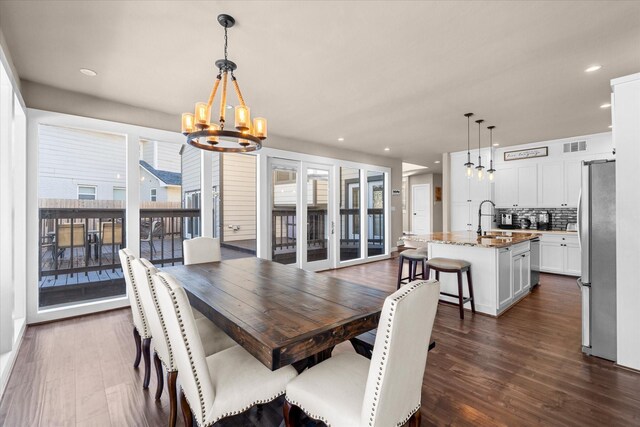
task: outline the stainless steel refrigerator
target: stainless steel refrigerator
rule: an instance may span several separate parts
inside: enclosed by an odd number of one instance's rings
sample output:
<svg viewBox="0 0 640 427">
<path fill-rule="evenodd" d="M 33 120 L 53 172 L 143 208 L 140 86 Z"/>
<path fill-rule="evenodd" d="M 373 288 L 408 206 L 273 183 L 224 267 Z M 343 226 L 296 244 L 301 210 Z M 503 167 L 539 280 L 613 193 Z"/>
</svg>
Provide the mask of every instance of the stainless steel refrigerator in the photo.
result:
<svg viewBox="0 0 640 427">
<path fill-rule="evenodd" d="M 616 318 L 616 225 L 615 216 L 616 210 L 615 187 L 615 161 L 611 160 L 583 161 L 581 193 L 578 208 L 578 232 L 581 251 L 582 275 L 577 281 L 582 293 L 582 349 L 585 353 L 614 361 L 617 357 Z"/>
</svg>

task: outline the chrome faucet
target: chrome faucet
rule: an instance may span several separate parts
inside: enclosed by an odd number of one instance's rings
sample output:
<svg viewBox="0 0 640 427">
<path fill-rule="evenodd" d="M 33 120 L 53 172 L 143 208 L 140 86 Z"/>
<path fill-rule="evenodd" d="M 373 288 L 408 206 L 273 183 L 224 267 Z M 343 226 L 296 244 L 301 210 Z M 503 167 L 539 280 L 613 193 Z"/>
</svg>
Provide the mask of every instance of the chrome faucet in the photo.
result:
<svg viewBox="0 0 640 427">
<path fill-rule="evenodd" d="M 494 216 L 494 221 L 495 219 L 495 203 L 490 200 L 486 200 L 482 201 L 479 206 L 478 217 L 478 225 L 477 234 L 479 237 L 482 236 L 482 231 L 481 224 L 482 216 Z M 494 210 L 494 214 L 482 214 L 482 209 L 483 205 L 488 202 L 493 206 Z"/>
</svg>

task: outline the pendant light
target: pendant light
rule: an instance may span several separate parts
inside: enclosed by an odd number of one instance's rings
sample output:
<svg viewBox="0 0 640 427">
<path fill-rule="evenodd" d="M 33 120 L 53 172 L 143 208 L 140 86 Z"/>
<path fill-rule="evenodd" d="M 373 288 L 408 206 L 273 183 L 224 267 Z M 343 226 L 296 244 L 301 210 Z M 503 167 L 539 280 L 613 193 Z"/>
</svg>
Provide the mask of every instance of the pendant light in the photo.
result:
<svg viewBox="0 0 640 427">
<path fill-rule="evenodd" d="M 237 68 L 237 64 L 228 59 L 228 29 L 234 26 L 235 20 L 231 15 L 222 14 L 217 17 L 218 22 L 224 29 L 224 59 L 220 59 L 215 62 L 218 73 L 209 97 L 208 102 L 199 102 L 195 104 L 195 113 L 187 112 L 182 114 L 182 133 L 187 137 L 187 141 L 190 145 L 207 151 L 226 152 L 247 152 L 259 150 L 267 136 L 267 120 L 259 116 L 251 120 L 250 108 L 245 101 L 234 73 Z M 239 103 L 235 108 L 235 130 L 226 129 L 227 89 L 229 79 L 230 80 Z M 218 123 L 211 120 L 211 112 L 215 97 L 219 87 L 221 87 L 221 94 Z"/>
<path fill-rule="evenodd" d="M 484 177 L 484 166 L 482 166 L 481 157 L 481 139 L 480 135 L 481 131 L 481 124 L 485 121 L 481 119 L 475 121 L 478 123 L 478 166 L 476 166 L 477 173 L 477 177 L 479 181 L 482 181 Z"/>
<path fill-rule="evenodd" d="M 490 143 L 489 147 L 490 149 L 490 166 L 488 170 L 487 169 L 489 180 L 489 181 L 493 181 L 494 179 L 494 172 L 496 171 L 493 166 L 493 141 L 492 137 L 495 126 L 490 126 L 486 127 L 490 130 Z"/>
<path fill-rule="evenodd" d="M 471 178 L 473 174 L 473 169 L 474 163 L 471 162 L 470 155 L 470 117 L 474 115 L 473 113 L 467 113 L 463 115 L 468 118 L 468 143 L 467 162 L 463 165 L 467 168 L 466 169 L 467 178 Z"/>
</svg>

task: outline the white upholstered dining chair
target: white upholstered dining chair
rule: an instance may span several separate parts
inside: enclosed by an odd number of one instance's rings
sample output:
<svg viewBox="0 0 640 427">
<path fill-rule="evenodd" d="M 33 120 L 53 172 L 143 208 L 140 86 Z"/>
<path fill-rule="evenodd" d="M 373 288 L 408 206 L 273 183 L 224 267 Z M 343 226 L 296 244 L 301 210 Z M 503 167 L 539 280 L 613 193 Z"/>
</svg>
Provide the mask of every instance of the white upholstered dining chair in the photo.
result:
<svg viewBox="0 0 640 427">
<path fill-rule="evenodd" d="M 440 292 L 440 283 L 434 280 L 411 282 L 385 299 L 371 361 L 357 354 L 343 353 L 334 356 L 302 373 L 287 385 L 284 409 L 286 427 L 299 425 L 302 412 L 333 427 L 378 427 L 401 426 L 407 422 L 414 427 L 420 426 L 420 413 L 421 391 L 429 344 Z"/>
<path fill-rule="evenodd" d="M 185 240 L 183 242 L 183 247 L 184 265 L 187 265 L 221 261 L 221 253 L 220 242 L 219 238 L 201 237 Z"/>
<path fill-rule="evenodd" d="M 180 376 L 181 390 L 180 395 L 182 408 L 186 426 L 192 426 L 194 416 L 198 426 L 204 427 L 209 426 L 224 418 L 241 413 L 258 404 L 270 402 L 284 393 L 287 383 L 297 376 L 297 371 L 289 365 L 273 372 L 240 346 L 235 346 L 206 357 L 202 341 L 198 335 L 194 317 L 185 291 L 171 275 L 161 272 L 153 276 L 160 306 L 162 310 L 173 354 Z"/>
<path fill-rule="evenodd" d="M 138 287 L 133 274 L 131 263 L 137 257 L 128 249 L 124 248 L 119 250 L 119 255 L 127 289 L 127 293 L 131 308 L 133 321 L 133 331 L 134 341 L 136 348 L 136 355 L 133 367 L 138 369 L 142 355 L 144 356 L 145 368 L 143 383 L 143 389 L 148 388 L 150 377 L 150 349 L 151 333 L 148 327 L 145 313 L 139 296 Z"/>
<path fill-rule="evenodd" d="M 152 338 L 151 345 L 154 351 L 154 361 L 157 377 L 157 386 L 155 399 L 159 400 L 162 394 L 164 382 L 163 366 L 167 373 L 167 386 L 169 394 L 170 409 L 169 426 L 176 426 L 177 410 L 176 383 L 178 372 L 168 337 L 163 313 L 159 304 L 155 284 L 151 277 L 159 271 L 145 258 L 131 260 L 131 267 L 135 281 L 138 286 L 139 296 L 146 315 L 147 324 Z M 203 344 L 204 352 L 207 356 L 238 344 L 199 312 L 198 318 L 194 321 L 199 336 Z"/>
</svg>

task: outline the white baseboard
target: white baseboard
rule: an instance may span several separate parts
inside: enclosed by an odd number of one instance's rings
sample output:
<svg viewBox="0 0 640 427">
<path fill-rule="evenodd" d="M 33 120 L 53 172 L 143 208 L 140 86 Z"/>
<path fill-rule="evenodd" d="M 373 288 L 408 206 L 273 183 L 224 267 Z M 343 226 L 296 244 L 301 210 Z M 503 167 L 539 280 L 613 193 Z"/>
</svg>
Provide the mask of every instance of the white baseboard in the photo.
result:
<svg viewBox="0 0 640 427">
<path fill-rule="evenodd" d="M 23 319 L 23 322 L 18 332 L 18 338 L 14 347 L 11 352 L 8 353 L 6 362 L 4 360 L 4 367 L 0 362 L 0 401 L 3 396 L 16 360 L 17 360 L 17 356 L 21 347 L 24 334 L 26 327 L 26 319 Z M 1 356 L 5 358 L 5 355 Z"/>
</svg>

